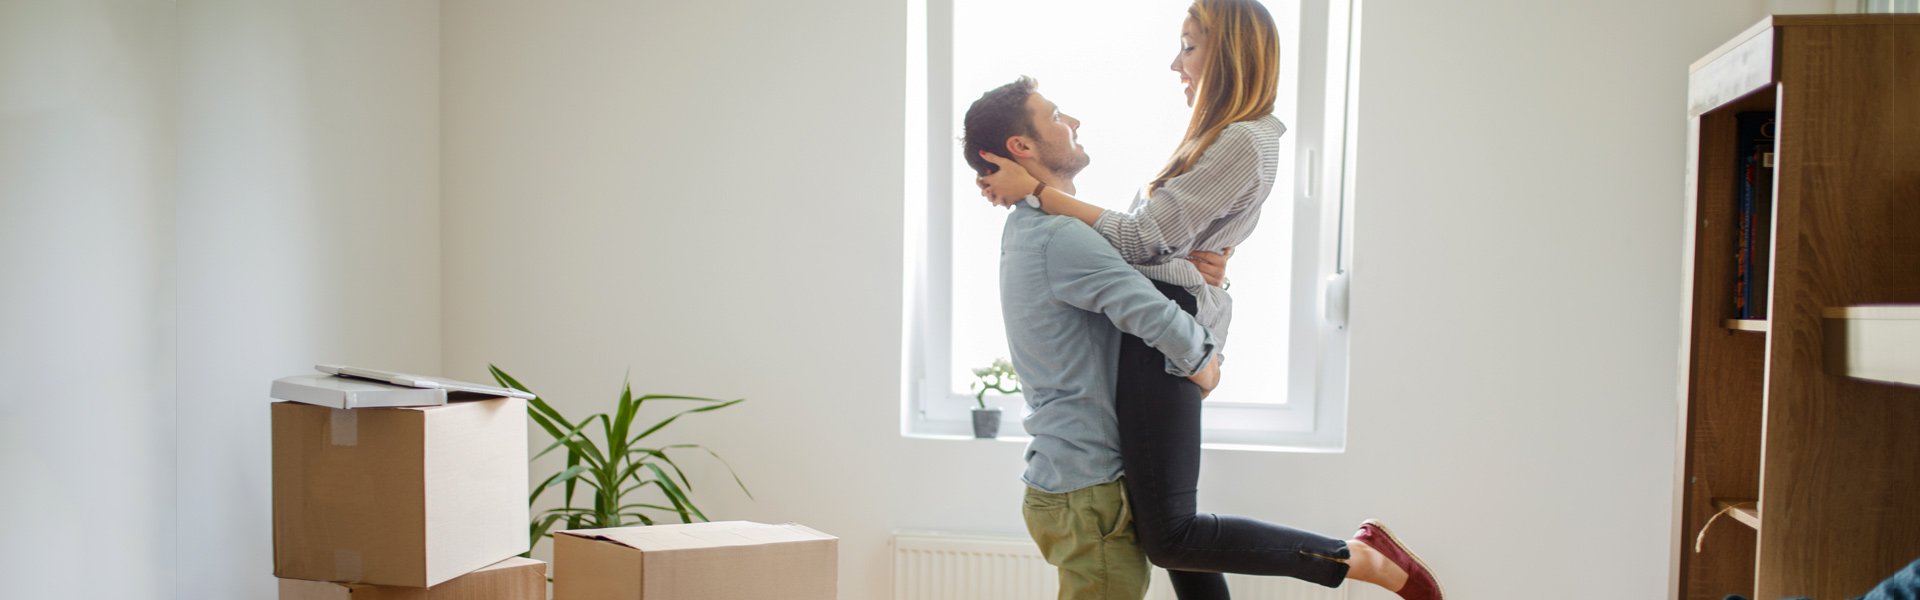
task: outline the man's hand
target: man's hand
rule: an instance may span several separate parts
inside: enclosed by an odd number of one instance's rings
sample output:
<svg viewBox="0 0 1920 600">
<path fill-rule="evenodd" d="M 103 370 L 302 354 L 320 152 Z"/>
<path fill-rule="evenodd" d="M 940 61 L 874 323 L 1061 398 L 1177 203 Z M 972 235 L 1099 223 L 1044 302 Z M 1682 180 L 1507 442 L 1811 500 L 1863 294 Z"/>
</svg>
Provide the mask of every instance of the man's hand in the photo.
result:
<svg viewBox="0 0 1920 600">
<path fill-rule="evenodd" d="M 1192 253 L 1187 259 L 1196 265 L 1206 283 L 1215 287 L 1222 287 L 1226 280 L 1226 265 L 1233 252 L 1233 247 L 1228 247 L 1221 253 L 1202 251 Z"/>
<path fill-rule="evenodd" d="M 1029 196 L 1039 183 L 1024 167 L 1008 159 L 983 151 L 980 156 L 999 167 L 997 172 L 976 178 L 976 183 L 982 190 L 982 195 L 996 206 L 1011 207 Z"/>
<path fill-rule="evenodd" d="M 1188 378 L 1192 382 L 1199 386 L 1203 399 L 1209 396 L 1212 391 L 1217 387 L 1221 376 L 1220 363 L 1220 357 L 1216 354 L 1206 367 Z"/>
</svg>

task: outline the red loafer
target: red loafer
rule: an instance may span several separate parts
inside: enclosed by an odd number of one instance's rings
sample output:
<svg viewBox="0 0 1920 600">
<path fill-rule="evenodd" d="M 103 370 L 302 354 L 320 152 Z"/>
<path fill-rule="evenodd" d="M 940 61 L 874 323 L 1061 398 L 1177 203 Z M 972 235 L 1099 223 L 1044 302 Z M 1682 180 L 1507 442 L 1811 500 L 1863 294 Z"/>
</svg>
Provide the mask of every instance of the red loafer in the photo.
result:
<svg viewBox="0 0 1920 600">
<path fill-rule="evenodd" d="M 1381 554 L 1405 571 L 1408 576 L 1407 582 L 1397 593 L 1403 600 L 1443 600 L 1444 596 L 1440 585 L 1425 563 L 1409 550 L 1380 522 L 1370 519 L 1362 524 L 1354 539 L 1365 544 Z"/>
</svg>

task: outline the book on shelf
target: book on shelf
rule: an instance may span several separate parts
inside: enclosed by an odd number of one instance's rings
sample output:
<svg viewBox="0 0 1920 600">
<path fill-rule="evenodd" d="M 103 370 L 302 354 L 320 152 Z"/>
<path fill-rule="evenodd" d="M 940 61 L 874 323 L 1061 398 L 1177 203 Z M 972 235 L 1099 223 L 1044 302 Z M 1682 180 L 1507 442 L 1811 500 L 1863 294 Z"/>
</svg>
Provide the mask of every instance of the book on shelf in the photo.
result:
<svg viewBox="0 0 1920 600">
<path fill-rule="evenodd" d="M 1734 313 L 1738 319 L 1766 319 L 1768 268 L 1771 228 L 1772 153 L 1773 149 L 1774 113 L 1770 111 L 1751 111 L 1736 114 L 1736 211 L 1735 279 L 1732 293 Z"/>
<path fill-rule="evenodd" d="M 1769 303 L 1773 212 L 1773 193 L 1774 123 L 1770 118 L 1762 129 L 1762 139 L 1750 157 L 1755 177 L 1753 186 L 1754 206 L 1754 235 L 1750 248 L 1747 306 L 1752 319 L 1767 319 Z"/>
</svg>

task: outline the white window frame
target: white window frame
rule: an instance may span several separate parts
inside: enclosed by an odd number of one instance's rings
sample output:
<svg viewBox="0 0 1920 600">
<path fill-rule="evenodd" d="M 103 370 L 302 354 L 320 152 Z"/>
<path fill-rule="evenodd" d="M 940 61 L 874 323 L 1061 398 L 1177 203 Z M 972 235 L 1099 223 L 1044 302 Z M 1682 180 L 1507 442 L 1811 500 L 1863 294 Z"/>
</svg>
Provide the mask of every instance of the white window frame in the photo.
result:
<svg viewBox="0 0 1920 600">
<path fill-rule="evenodd" d="M 1353 202 L 1354 93 L 1358 74 L 1359 0 L 1301 0 L 1298 123 L 1288 123 L 1297 145 L 1294 185 L 1284 193 L 1277 188 L 1265 204 L 1268 211 L 1292 207 L 1294 230 L 1288 400 L 1284 404 L 1208 401 L 1202 417 L 1204 447 L 1275 451 L 1340 452 L 1345 449 L 1348 375 L 1348 284 Z M 970 395 L 955 393 L 951 376 L 951 222 L 952 161 L 958 160 L 952 85 L 952 6 L 957 0 L 908 0 L 906 120 L 904 153 L 905 195 L 902 434 L 910 437 L 971 438 Z M 1000 440 L 1027 440 L 1020 421 L 1026 407 L 1022 397 L 990 394 L 986 404 L 1003 409 Z M 1224 377 L 1231 377 L 1233 363 L 1229 358 Z"/>
</svg>

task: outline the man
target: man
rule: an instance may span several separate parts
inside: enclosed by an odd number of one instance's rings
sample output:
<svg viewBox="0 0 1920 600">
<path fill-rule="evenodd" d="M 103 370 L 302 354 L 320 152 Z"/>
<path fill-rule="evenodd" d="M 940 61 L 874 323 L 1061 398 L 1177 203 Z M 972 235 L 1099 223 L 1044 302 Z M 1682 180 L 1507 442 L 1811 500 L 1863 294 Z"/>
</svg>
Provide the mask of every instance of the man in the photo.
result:
<svg viewBox="0 0 1920 600">
<path fill-rule="evenodd" d="M 1123 485 L 1113 390 L 1121 333 L 1136 335 L 1168 357 L 1168 373 L 1189 378 L 1209 392 L 1218 381 L 1217 341 L 1210 332 L 1163 295 L 1098 233 L 1072 217 L 1051 216 L 1023 203 L 1007 219 L 1002 238 L 1001 295 L 1012 362 L 1020 377 L 1030 411 L 1023 424 L 1033 439 L 1026 451 L 1024 515 L 1029 532 L 1050 564 L 1060 569 L 1060 599 L 1140 599 L 1146 594 L 1150 569 L 1133 533 Z M 987 92 L 969 108 L 964 120 L 964 158 L 982 175 L 995 169 L 979 153 L 993 152 L 1025 167 L 1043 185 L 1074 192 L 1073 178 L 1090 160 L 1076 140 L 1078 122 L 1038 93 L 1035 80 L 1024 78 Z"/>
</svg>

